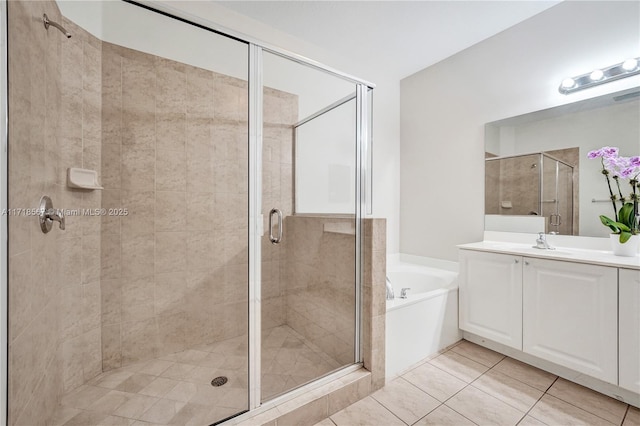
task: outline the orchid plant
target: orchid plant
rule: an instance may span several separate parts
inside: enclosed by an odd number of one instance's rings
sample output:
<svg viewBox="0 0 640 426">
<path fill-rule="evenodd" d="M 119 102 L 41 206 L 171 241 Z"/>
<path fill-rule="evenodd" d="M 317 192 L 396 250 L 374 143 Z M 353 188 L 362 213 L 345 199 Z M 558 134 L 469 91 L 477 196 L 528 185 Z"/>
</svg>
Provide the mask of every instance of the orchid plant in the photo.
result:
<svg viewBox="0 0 640 426">
<path fill-rule="evenodd" d="M 615 147 L 603 147 L 588 153 L 588 159 L 600 158 L 602 165 L 602 173 L 605 177 L 614 211 L 614 220 L 604 215 L 599 216 L 602 223 L 612 230 L 614 234 L 620 234 L 619 243 L 625 243 L 634 235 L 639 234 L 638 211 L 638 202 L 640 198 L 640 156 L 626 157 L 619 156 L 619 149 Z M 632 190 L 628 198 L 623 195 L 620 183 L 621 179 L 629 179 Z M 618 201 L 622 205 L 618 211 Z M 612 186 L 612 179 L 615 184 L 615 190 Z"/>
</svg>

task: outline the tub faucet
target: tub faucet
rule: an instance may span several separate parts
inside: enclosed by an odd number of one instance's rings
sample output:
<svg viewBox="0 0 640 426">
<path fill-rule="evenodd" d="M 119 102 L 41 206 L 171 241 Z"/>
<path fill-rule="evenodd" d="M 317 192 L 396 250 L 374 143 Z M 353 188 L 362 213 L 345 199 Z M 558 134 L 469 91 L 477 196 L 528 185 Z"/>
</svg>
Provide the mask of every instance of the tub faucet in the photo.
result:
<svg viewBox="0 0 640 426">
<path fill-rule="evenodd" d="M 395 298 L 394 291 L 391 283 L 388 277 L 386 277 L 386 300 L 394 300 Z"/>
<path fill-rule="evenodd" d="M 412 289 L 410 288 L 402 288 L 400 298 L 404 299 L 408 298 L 408 292 Z"/>
<path fill-rule="evenodd" d="M 555 248 L 550 246 L 547 241 L 544 232 L 540 232 L 538 233 L 538 237 L 536 240 L 536 245 L 532 247 L 539 249 L 554 250 L 555 250 Z"/>
</svg>

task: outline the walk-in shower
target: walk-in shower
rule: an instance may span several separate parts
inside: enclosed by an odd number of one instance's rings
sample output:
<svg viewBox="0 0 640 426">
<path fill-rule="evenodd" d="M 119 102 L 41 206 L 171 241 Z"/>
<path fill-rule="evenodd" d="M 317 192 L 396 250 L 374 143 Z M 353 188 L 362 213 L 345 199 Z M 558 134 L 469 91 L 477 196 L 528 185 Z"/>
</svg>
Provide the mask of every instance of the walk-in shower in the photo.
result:
<svg viewBox="0 0 640 426">
<path fill-rule="evenodd" d="M 336 371 L 362 362 L 361 333 L 362 218 L 370 201 L 370 140 L 372 84 L 236 34 L 223 33 L 204 20 L 150 2 L 94 1 L 7 1 L 8 107 L 8 212 L 8 275 L 8 424 L 48 424 L 53 421 L 90 425 L 126 419 L 165 424 L 212 424 L 240 414 Z M 64 218 L 64 229 L 56 224 L 45 235 L 34 213 L 44 195 L 52 202 L 48 220 Z M 62 30 L 46 31 L 43 22 Z M 71 170 L 84 178 L 71 179 Z"/>
</svg>

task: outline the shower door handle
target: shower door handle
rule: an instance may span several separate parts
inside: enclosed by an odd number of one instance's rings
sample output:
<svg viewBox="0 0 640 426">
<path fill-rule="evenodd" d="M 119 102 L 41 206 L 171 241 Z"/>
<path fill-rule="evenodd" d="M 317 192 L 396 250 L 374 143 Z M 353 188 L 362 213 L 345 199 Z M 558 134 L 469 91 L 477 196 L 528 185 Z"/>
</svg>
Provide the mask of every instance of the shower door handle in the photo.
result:
<svg viewBox="0 0 640 426">
<path fill-rule="evenodd" d="M 269 214 L 269 237 L 272 244 L 278 244 L 281 242 L 283 233 L 283 221 L 282 212 L 276 208 L 272 208 Z M 276 238 L 273 233 L 273 218 L 275 214 L 277 217 L 277 225 L 278 229 Z"/>
</svg>

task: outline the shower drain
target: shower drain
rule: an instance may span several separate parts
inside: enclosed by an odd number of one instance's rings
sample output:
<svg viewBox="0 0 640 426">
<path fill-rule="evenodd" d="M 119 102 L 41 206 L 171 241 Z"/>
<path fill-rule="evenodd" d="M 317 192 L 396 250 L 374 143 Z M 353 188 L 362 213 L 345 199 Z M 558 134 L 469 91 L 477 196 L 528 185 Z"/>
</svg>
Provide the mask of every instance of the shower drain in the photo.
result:
<svg viewBox="0 0 640 426">
<path fill-rule="evenodd" d="M 220 376 L 215 378 L 211 381 L 211 385 L 215 387 L 218 387 L 223 385 L 228 382 L 228 378 L 224 376 Z"/>
</svg>

